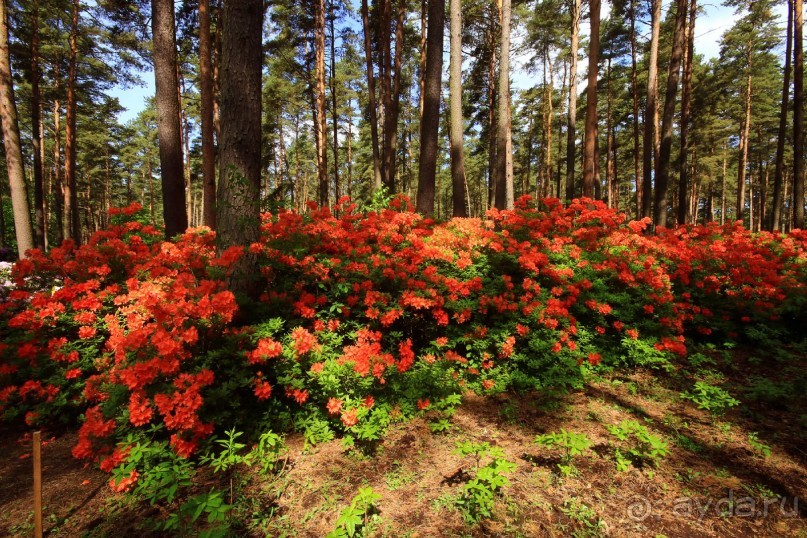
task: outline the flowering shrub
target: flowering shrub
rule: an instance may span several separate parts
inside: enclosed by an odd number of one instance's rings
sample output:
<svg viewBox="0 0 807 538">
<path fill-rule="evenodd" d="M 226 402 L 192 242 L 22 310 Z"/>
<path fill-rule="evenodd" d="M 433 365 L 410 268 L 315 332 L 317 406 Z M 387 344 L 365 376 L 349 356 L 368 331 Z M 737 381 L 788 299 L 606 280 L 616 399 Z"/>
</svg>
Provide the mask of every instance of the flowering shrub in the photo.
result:
<svg viewBox="0 0 807 538">
<path fill-rule="evenodd" d="M 595 201 L 580 199 L 565 207 L 551 198 L 536 203 L 524 196 L 513 211 L 490 211 L 487 220 L 456 219 L 440 224 L 415 214 L 404 198 L 393 199 L 389 207 L 365 212 L 342 200 L 338 217 L 313 205 L 305 215 L 287 211 L 264 215 L 261 241 L 251 246 L 266 285 L 247 325 L 233 322 L 238 305 L 226 286 L 227 273 L 242 252 L 235 248 L 216 256 L 214 233 L 204 228 L 190 230 L 174 243 L 162 242 L 158 232 L 140 220 L 137 205 L 116 212 L 112 225 L 78 249 L 69 241 L 45 254 L 37 251 L 14 266 L 13 281 L 0 296 L 0 414 L 32 424 L 82 421 L 75 456 L 98 459 L 105 470 L 117 469 L 116 489 L 132 488 L 142 470 L 132 463 L 132 445 L 147 437 L 154 446 L 170 446 L 179 458 L 192 456 L 213 431 L 263 422 L 301 429 L 312 443 L 341 431 L 349 442 L 377 442 L 391 421 L 419 414 L 444 422 L 464 390 L 493 393 L 513 388 L 548 393 L 581 386 L 584 372 L 600 365 L 667 366 L 687 352 L 687 338 L 746 338 L 768 326 L 768 336 L 804 322 L 807 233 L 754 234 L 732 225 L 689 226 L 646 234 L 647 221 L 627 222 L 625 216 Z"/>
</svg>

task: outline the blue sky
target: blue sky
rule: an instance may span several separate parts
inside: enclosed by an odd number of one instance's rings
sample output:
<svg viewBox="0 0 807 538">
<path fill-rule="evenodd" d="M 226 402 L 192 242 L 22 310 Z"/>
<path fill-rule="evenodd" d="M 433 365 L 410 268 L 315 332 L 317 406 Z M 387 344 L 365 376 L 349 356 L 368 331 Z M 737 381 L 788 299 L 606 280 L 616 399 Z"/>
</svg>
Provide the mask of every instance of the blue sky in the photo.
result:
<svg viewBox="0 0 807 538">
<path fill-rule="evenodd" d="M 719 53 L 719 43 L 723 33 L 729 29 L 739 16 L 734 13 L 734 8 L 728 8 L 719 3 L 715 2 L 700 5 L 704 12 L 697 18 L 695 48 L 696 54 L 701 54 L 706 58 L 716 57 Z M 153 73 L 145 72 L 140 75 L 145 85 L 139 87 L 125 88 L 117 87 L 111 92 L 113 96 L 118 97 L 122 106 L 127 110 L 118 116 L 122 123 L 132 119 L 144 108 L 146 99 L 154 94 L 154 84 Z M 522 86 L 521 82 L 533 77 L 520 77 L 516 74 L 513 78 L 513 86 L 517 89 Z M 776 10 L 780 17 L 780 25 L 784 27 L 785 5 L 779 5 Z M 585 35 L 588 30 L 586 21 L 582 21 L 581 32 Z M 580 67 L 580 73 L 584 73 L 586 68 L 586 62 L 583 58 Z M 609 7 L 607 1 L 603 5 L 602 12 L 607 14 Z M 663 0 L 665 11 L 672 2 L 668 0 Z M 518 58 L 514 61 L 518 65 Z"/>
</svg>

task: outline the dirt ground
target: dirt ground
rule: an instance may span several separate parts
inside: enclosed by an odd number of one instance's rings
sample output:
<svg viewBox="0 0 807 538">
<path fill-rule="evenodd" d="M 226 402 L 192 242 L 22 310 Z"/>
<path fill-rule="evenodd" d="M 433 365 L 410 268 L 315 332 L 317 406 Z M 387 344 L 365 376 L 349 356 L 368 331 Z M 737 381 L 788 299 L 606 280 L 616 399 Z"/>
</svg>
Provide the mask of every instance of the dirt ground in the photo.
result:
<svg viewBox="0 0 807 538">
<path fill-rule="evenodd" d="M 630 375 L 615 374 L 591 380 L 585 389 L 552 402 L 522 395 L 465 396 L 446 434 L 432 434 L 426 416 L 395 426 L 370 455 L 345 450 L 339 439 L 305 449 L 300 434 L 285 439 L 289 449 L 281 471 L 265 479 L 245 468 L 236 478 L 237 503 L 232 512 L 231 536 L 323 536 L 334 529 L 337 516 L 364 485 L 382 496 L 374 516 L 366 518 L 366 535 L 395 537 L 468 536 L 537 536 L 696 537 L 807 536 L 807 462 L 804 405 L 742 404 L 719 417 L 713 416 L 680 397 L 679 381 L 641 371 Z M 106 475 L 71 458 L 74 433 L 49 440 L 43 451 L 44 513 L 47 536 L 156 536 L 147 523 L 166 516 L 166 510 L 138 505 L 106 488 Z M 20 432 L 2 431 L 0 439 L 0 536 L 31 536 L 32 522 L 30 439 L 20 439 Z M 487 442 L 500 448 L 516 467 L 496 501 L 492 517 L 474 525 L 466 524 L 454 501 L 476 469 L 473 461 L 454 452 L 458 441 Z M 617 472 L 614 456 L 615 439 L 605 427 L 629 419 L 637 420 L 667 443 L 670 454 L 658 465 Z M 594 447 L 572 460 L 577 472 L 565 477 L 558 472 L 559 451 L 533 443 L 536 435 L 562 429 L 587 435 Z"/>
</svg>

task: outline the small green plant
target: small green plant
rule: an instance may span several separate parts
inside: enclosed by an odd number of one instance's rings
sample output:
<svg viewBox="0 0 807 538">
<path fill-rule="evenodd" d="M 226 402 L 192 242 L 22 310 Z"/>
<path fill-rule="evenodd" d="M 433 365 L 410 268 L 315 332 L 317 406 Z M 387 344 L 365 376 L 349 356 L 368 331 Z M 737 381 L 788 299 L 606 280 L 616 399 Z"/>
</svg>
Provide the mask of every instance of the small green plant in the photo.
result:
<svg viewBox="0 0 807 538">
<path fill-rule="evenodd" d="M 250 454 L 253 459 L 261 465 L 261 474 L 265 475 L 274 470 L 281 456 L 286 450 L 285 445 L 281 436 L 271 431 L 267 431 L 260 436 L 257 444 L 252 450 Z"/>
<path fill-rule="evenodd" d="M 770 446 L 759 440 L 758 434 L 755 432 L 750 432 L 748 435 L 748 440 L 755 453 L 761 456 L 766 459 L 771 456 L 771 450 Z"/>
<path fill-rule="evenodd" d="M 196 523 L 202 515 L 206 514 L 206 522 L 210 527 L 199 532 L 199 537 L 210 538 L 223 537 L 227 535 L 227 527 L 226 522 L 232 506 L 225 503 L 222 492 L 211 489 L 211 491 L 193 496 L 181 505 L 179 511 L 170 514 L 163 524 L 163 530 L 178 532 L 183 536 L 188 526 Z"/>
<path fill-rule="evenodd" d="M 617 469 L 621 472 L 627 471 L 631 464 L 638 466 L 649 465 L 655 467 L 669 452 L 666 443 L 659 437 L 650 433 L 646 427 L 634 420 L 624 420 L 617 425 L 606 426 L 607 430 L 620 442 L 615 451 Z"/>
<path fill-rule="evenodd" d="M 376 502 L 380 500 L 381 496 L 373 491 L 372 487 L 360 487 L 358 493 L 352 500 L 349 506 L 342 510 L 336 522 L 335 529 L 328 534 L 326 538 L 352 538 L 355 536 L 364 536 L 371 520 L 381 517 L 377 515 Z"/>
<path fill-rule="evenodd" d="M 229 481 L 229 498 L 231 505 L 234 501 L 235 493 L 235 473 L 236 467 L 240 465 L 247 466 L 251 465 L 255 457 L 255 452 L 243 452 L 247 445 L 236 440 L 244 434 L 241 432 L 237 432 L 234 428 L 226 432 L 227 437 L 223 439 L 217 439 L 214 443 L 222 447 L 222 451 L 217 454 L 208 453 L 201 458 L 201 464 L 208 465 L 217 473 L 226 473 Z"/>
<path fill-rule="evenodd" d="M 535 438 L 535 443 L 548 447 L 554 447 L 560 449 L 562 453 L 561 461 L 558 465 L 558 469 L 561 475 L 566 476 L 570 476 L 575 474 L 576 470 L 572 463 L 573 457 L 581 454 L 590 449 L 593 445 L 592 441 L 584 434 L 571 432 L 561 429 L 560 432 L 550 433 L 539 435 Z"/>
<path fill-rule="evenodd" d="M 703 381 L 697 381 L 691 391 L 686 392 L 681 395 L 682 398 L 689 400 L 696 404 L 699 409 L 708 411 L 714 416 L 720 415 L 724 414 L 727 409 L 738 405 L 739 401 L 735 399 L 724 389 L 718 386 L 711 385 Z"/>
<path fill-rule="evenodd" d="M 594 510 L 575 497 L 565 500 L 563 506 L 558 509 L 572 520 L 581 524 L 583 528 L 573 532 L 571 536 L 578 538 L 602 536 L 605 530 L 605 523 L 599 518 Z"/>
<path fill-rule="evenodd" d="M 503 451 L 500 447 L 492 446 L 488 443 L 458 442 L 455 452 L 463 456 L 473 456 L 475 460 L 475 472 L 473 478 L 465 484 L 463 491 L 455 501 L 456 506 L 460 509 L 467 523 L 474 524 L 478 522 L 483 518 L 491 516 L 495 500 L 495 496 L 500 489 L 511 484 L 505 474 L 512 472 L 517 467 L 514 463 L 507 460 Z M 480 463 L 485 459 L 492 460 L 482 467 Z"/>
</svg>

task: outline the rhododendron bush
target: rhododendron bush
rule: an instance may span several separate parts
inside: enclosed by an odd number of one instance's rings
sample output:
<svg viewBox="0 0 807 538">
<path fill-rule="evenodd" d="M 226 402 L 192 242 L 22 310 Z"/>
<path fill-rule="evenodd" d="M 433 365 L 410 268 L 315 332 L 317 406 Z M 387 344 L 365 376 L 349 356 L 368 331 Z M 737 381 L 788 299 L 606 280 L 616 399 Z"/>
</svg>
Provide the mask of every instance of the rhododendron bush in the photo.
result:
<svg viewBox="0 0 807 538">
<path fill-rule="evenodd" d="M 672 367 L 691 340 L 748 339 L 764 328 L 781 338 L 804 321 L 807 233 L 798 230 L 788 235 L 753 234 L 738 226 L 691 226 L 649 233 L 646 221 L 628 222 L 624 215 L 591 200 L 576 200 L 567 207 L 550 198 L 537 203 L 525 196 L 513 211 L 490 211 L 487 219 L 456 219 L 440 223 L 418 216 L 404 198 L 395 198 L 385 210 L 361 211 L 344 199 L 335 213 L 312 206 L 305 215 L 287 211 L 264 215 L 261 241 L 248 248 L 257 257 L 265 286 L 260 297 L 239 312 L 235 296 L 226 289 L 227 273 L 243 251 L 237 248 L 216 255 L 214 233 L 204 228 L 190 230 L 174 243 L 162 242 L 157 231 L 140 220 L 137 205 L 118 211 L 111 226 L 77 249 L 71 242 L 15 264 L 12 287 L 0 294 L 0 410 L 5 418 L 30 424 L 81 423 L 75 457 L 99 460 L 104 470 L 123 469 L 134 431 L 168 443 L 180 458 L 195 455 L 215 431 L 230 428 L 295 427 L 313 441 L 336 432 L 358 442 L 378 440 L 391 421 L 421 413 L 431 418 L 448 417 L 463 391 L 490 393 L 512 389 L 544 394 L 580 386 L 586 371 L 595 368 L 660 364 Z M 137 481 L 137 469 L 127 470 L 115 486 L 125 490 Z"/>
</svg>

